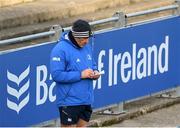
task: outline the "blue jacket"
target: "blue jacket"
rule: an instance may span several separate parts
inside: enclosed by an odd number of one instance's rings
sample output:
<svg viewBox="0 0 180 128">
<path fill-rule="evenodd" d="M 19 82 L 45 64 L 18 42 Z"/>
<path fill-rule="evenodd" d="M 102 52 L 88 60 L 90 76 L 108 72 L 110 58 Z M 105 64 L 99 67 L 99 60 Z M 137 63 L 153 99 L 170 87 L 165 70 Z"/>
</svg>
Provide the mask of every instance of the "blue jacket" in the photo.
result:
<svg viewBox="0 0 180 128">
<path fill-rule="evenodd" d="M 92 56 L 92 50 L 90 44 L 86 44 L 83 48 L 79 48 L 71 42 L 68 38 L 68 33 L 63 33 L 63 34 L 56 46 L 53 49 L 51 55 L 50 62 L 51 74 L 53 79 L 56 83 L 56 95 L 57 105 L 60 106 L 84 105 L 92 105 L 92 104 L 94 100 L 93 87 L 92 80 L 90 79 L 81 79 L 81 72 L 85 69 L 90 68 L 93 70 L 97 70 L 97 67 Z"/>
</svg>

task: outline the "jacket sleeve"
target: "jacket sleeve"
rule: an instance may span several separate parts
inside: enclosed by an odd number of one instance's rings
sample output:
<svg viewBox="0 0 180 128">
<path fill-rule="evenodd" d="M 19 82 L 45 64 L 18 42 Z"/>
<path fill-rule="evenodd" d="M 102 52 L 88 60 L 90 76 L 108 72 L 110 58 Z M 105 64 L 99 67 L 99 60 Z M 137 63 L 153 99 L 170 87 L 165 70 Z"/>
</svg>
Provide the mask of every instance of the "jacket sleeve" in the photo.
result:
<svg viewBox="0 0 180 128">
<path fill-rule="evenodd" d="M 67 63 L 66 61 L 65 52 L 61 50 L 60 50 L 56 47 L 52 50 L 50 58 L 50 63 L 51 73 L 52 77 L 55 82 L 64 83 L 70 83 L 77 82 L 81 80 L 81 72 L 79 71 L 66 71 L 66 63 Z"/>
</svg>

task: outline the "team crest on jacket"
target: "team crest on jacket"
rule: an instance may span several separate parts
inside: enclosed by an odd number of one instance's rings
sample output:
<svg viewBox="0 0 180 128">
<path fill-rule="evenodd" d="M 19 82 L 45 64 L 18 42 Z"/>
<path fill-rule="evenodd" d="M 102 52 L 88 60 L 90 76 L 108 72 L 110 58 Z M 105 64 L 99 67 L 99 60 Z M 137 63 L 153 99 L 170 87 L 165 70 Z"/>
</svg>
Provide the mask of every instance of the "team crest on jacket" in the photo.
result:
<svg viewBox="0 0 180 128">
<path fill-rule="evenodd" d="M 88 54 L 87 57 L 88 60 L 92 60 L 91 56 Z"/>
<path fill-rule="evenodd" d="M 80 60 L 81 59 L 77 58 L 76 62 L 80 62 Z"/>
</svg>

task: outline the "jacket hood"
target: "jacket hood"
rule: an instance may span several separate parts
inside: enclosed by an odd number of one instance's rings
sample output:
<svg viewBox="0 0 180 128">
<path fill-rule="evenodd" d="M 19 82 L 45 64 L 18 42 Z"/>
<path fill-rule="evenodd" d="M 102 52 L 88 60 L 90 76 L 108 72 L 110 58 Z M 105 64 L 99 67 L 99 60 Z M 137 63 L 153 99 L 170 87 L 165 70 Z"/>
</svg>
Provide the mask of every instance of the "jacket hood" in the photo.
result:
<svg viewBox="0 0 180 128">
<path fill-rule="evenodd" d="M 69 38 L 68 33 L 70 32 L 63 32 L 61 38 L 60 36 L 60 41 L 64 41 L 68 43 L 74 47 L 78 49 L 80 49 L 75 45 L 73 43 Z"/>
</svg>

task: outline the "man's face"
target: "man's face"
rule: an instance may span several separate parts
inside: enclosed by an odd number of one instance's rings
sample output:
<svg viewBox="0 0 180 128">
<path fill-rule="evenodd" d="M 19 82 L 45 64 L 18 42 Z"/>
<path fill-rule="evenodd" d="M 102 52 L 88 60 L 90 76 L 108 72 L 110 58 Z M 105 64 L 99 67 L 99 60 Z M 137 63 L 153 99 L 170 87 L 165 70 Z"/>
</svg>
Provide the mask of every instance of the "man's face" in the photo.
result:
<svg viewBox="0 0 180 128">
<path fill-rule="evenodd" d="M 78 41 L 77 42 L 80 47 L 84 47 L 89 41 L 89 38 L 78 38 Z"/>
</svg>

